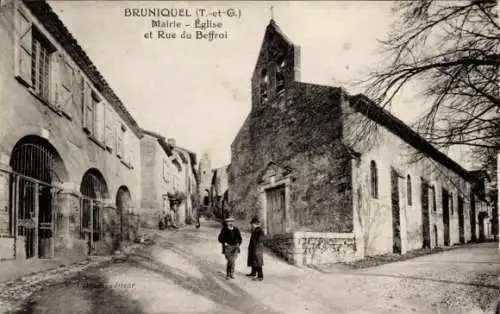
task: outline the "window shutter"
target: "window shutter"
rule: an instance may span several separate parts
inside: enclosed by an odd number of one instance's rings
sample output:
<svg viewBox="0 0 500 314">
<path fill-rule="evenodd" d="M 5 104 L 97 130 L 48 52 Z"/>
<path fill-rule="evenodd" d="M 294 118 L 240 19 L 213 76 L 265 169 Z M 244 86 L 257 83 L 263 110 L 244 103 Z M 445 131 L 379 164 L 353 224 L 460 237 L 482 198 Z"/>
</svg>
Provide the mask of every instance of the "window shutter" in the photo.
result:
<svg viewBox="0 0 500 314">
<path fill-rule="evenodd" d="M 125 158 L 125 162 L 130 166 L 132 166 L 132 146 L 133 140 L 131 132 L 126 132 L 125 135 L 124 150 Z"/>
<path fill-rule="evenodd" d="M 54 105 L 54 107 L 60 108 L 61 107 L 59 103 L 61 98 L 59 89 L 61 73 L 60 65 L 61 61 L 61 56 L 59 53 L 55 53 L 50 56 L 51 68 L 50 67 L 51 72 L 50 77 L 52 78 L 50 84 L 50 91 L 49 98 L 50 102 Z M 34 56 L 38 55 L 37 51 L 39 42 L 36 42 L 36 47 L 33 52 Z M 35 85 L 35 89 L 37 88 Z"/>
<path fill-rule="evenodd" d="M 105 105 L 104 101 L 100 101 L 102 102 L 97 103 L 94 109 L 95 111 L 95 135 L 96 139 L 102 143 L 105 141 L 105 113 L 104 111 L 106 106 Z"/>
<path fill-rule="evenodd" d="M 72 92 L 73 100 L 73 105 L 74 103 L 79 111 L 81 107 L 82 108 L 83 103 L 84 87 L 84 82 L 82 74 L 78 71 L 75 71 L 74 74 L 73 85 L 72 89 L 73 93 Z"/>
<path fill-rule="evenodd" d="M 17 41 L 16 45 L 15 76 L 25 84 L 31 87 L 32 81 L 31 72 L 32 62 L 32 23 L 22 9 L 17 7 L 15 21 L 15 37 Z"/>
<path fill-rule="evenodd" d="M 73 101 L 73 93 L 77 91 L 74 89 L 74 85 L 75 77 L 74 72 L 75 72 L 73 68 L 67 60 L 61 56 L 60 60 L 62 61 L 60 62 L 62 73 L 62 77 L 60 86 L 61 92 L 61 106 L 65 113 L 69 116 L 72 109 Z"/>
<path fill-rule="evenodd" d="M 123 161 L 127 163 L 128 161 L 128 132 L 124 131 L 123 126 L 122 125 L 122 155 Z"/>
<path fill-rule="evenodd" d="M 113 121 L 113 117 L 111 109 L 108 103 L 105 108 L 105 144 L 107 148 L 112 149 L 114 148 L 114 138 Z"/>
<path fill-rule="evenodd" d="M 124 133 L 121 129 L 121 127 L 119 123 L 118 124 L 116 128 L 116 144 L 117 156 L 121 158 L 122 158 L 124 157 L 123 152 L 124 154 L 123 145 L 123 137 Z"/>
<path fill-rule="evenodd" d="M 55 72 L 57 73 L 55 83 L 56 81 L 55 92 L 56 90 L 55 104 L 57 108 L 63 111 L 68 114 L 71 109 L 72 100 L 73 82 L 73 69 L 61 54 L 56 54 L 56 62 L 54 62 L 57 68 Z"/>
<path fill-rule="evenodd" d="M 132 147 L 131 142 L 129 142 L 128 147 L 127 160 L 127 162 L 132 168 L 133 164 L 133 151 Z"/>
<path fill-rule="evenodd" d="M 92 91 L 91 87 L 89 83 L 85 82 L 84 89 L 84 96 L 83 117 L 83 127 L 88 133 L 93 134 L 94 130 L 94 116 L 92 100 Z"/>
</svg>

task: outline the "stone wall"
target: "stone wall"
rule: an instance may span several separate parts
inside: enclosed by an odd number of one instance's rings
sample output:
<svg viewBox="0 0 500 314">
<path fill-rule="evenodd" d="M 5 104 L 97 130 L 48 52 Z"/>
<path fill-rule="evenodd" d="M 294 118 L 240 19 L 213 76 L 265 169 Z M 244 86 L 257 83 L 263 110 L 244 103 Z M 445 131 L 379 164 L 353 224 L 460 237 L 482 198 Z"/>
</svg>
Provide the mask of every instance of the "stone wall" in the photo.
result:
<svg viewBox="0 0 500 314">
<path fill-rule="evenodd" d="M 348 262 L 352 262 L 363 257 L 359 254 L 356 247 L 356 241 L 353 233 L 328 233 L 324 232 L 320 233 L 312 232 L 296 232 L 294 235 L 294 263 L 298 265 L 316 265 L 329 263 Z"/>
<path fill-rule="evenodd" d="M 0 260 L 11 259 L 15 256 L 15 238 L 13 237 L 0 237 Z"/>
<path fill-rule="evenodd" d="M 269 164 L 273 162 L 284 167 L 291 167 L 293 180 L 290 189 L 290 207 L 294 214 L 290 225 L 293 230 L 343 232 L 352 232 L 352 210 L 350 192 L 350 158 L 342 144 L 335 139 L 341 137 L 341 125 L 338 120 L 340 113 L 340 89 L 300 83 L 295 82 L 285 93 L 284 98 L 278 98 L 270 102 L 267 107 L 252 110 L 233 143 L 231 165 L 229 169 L 229 191 L 230 205 L 239 217 L 246 219 L 260 214 L 259 191 L 259 177 Z"/>
<path fill-rule="evenodd" d="M 266 237 L 264 245 L 267 247 L 275 254 L 279 257 L 292 264 L 294 264 L 294 240 L 293 233 L 289 233 L 285 234 L 280 234 Z"/>
<path fill-rule="evenodd" d="M 161 183 L 163 179 L 163 161 L 168 159 L 159 143 L 157 138 L 146 134 L 141 140 L 141 180 L 142 196 L 140 212 L 141 216 L 141 225 L 145 227 L 150 227 L 154 228 L 158 226 L 159 219 L 164 215 L 162 196 L 163 191 Z"/>
<path fill-rule="evenodd" d="M 141 150 L 141 186 L 142 192 L 141 209 L 153 208 L 157 207 L 157 189 L 158 191 L 157 182 L 157 175 L 161 168 L 156 166 L 158 162 L 157 150 L 161 148 L 156 138 L 146 135 L 141 140 L 140 144 Z"/>
<path fill-rule="evenodd" d="M 267 238 L 265 244 L 270 250 L 288 262 L 295 265 L 316 265 L 332 263 L 349 263 L 363 258 L 362 252 L 358 251 L 356 247 L 356 243 L 354 234 L 350 233 L 307 232 L 293 232 L 274 236 Z"/>
</svg>

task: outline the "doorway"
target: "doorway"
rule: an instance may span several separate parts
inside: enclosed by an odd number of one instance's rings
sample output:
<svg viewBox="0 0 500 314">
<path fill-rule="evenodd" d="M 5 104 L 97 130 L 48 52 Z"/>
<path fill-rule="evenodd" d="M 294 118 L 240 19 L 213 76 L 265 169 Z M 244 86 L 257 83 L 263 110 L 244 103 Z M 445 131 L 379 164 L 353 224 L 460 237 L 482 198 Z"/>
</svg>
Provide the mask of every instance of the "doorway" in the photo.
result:
<svg viewBox="0 0 500 314">
<path fill-rule="evenodd" d="M 130 240 L 130 232 L 128 229 L 129 224 L 124 217 L 128 217 L 128 214 L 132 205 L 132 201 L 130 192 L 126 186 L 121 186 L 118 190 L 116 200 L 118 224 L 117 229 L 118 235 L 116 240 L 120 242 L 126 240 Z M 163 200 L 165 206 L 166 199 Z M 119 247 L 119 243 L 114 245 Z"/>
<path fill-rule="evenodd" d="M 480 212 L 478 216 L 479 228 L 479 241 L 484 241 L 486 240 L 486 236 L 485 223 L 488 216 L 486 212 Z"/>
<path fill-rule="evenodd" d="M 267 231 L 269 235 L 281 234 L 285 232 L 285 208 L 286 204 L 285 199 L 285 186 L 284 185 L 266 190 L 266 207 L 267 227 Z"/>
<path fill-rule="evenodd" d="M 477 239 L 476 234 L 476 205 L 475 198 L 474 194 L 471 193 L 470 198 L 470 209 L 469 216 L 470 220 L 471 240 L 472 242 L 476 242 Z"/>
<path fill-rule="evenodd" d="M 88 254 L 93 254 L 97 249 L 96 244 L 102 240 L 103 232 L 103 220 L 104 200 L 108 198 L 108 191 L 106 182 L 102 174 L 98 169 L 93 168 L 86 171 L 84 175 L 80 186 L 81 198 L 80 216 L 81 226 L 81 238 L 87 240 Z"/>
<path fill-rule="evenodd" d="M 400 209 L 399 184 L 399 176 L 397 172 L 393 169 L 391 169 L 391 188 L 392 210 L 392 218 L 393 240 L 393 253 L 402 254 L 401 238 L 401 234 Z"/>
<path fill-rule="evenodd" d="M 464 244 L 465 243 L 465 239 L 464 220 L 464 202 L 462 197 L 460 195 L 458 198 L 458 213 L 459 233 L 459 240 L 460 244 Z"/>
<path fill-rule="evenodd" d="M 59 190 L 52 184 L 61 183 L 65 174 L 62 161 L 57 153 L 47 140 L 36 136 L 27 136 L 19 141 L 15 146 L 11 155 L 10 165 L 14 173 L 12 177 L 10 188 L 11 198 L 11 210 L 10 214 L 17 246 L 24 247 L 24 258 L 49 258 L 54 256 L 55 215 L 56 195 Z"/>
<path fill-rule="evenodd" d="M 421 198 L 422 208 L 422 228 L 423 244 L 423 248 L 430 248 L 430 228 L 429 205 L 429 185 L 422 178 L 421 183 L 421 192 L 422 200 Z"/>
<path fill-rule="evenodd" d="M 443 215 L 444 237 L 444 245 L 449 247 L 450 243 L 450 220 L 449 197 L 450 199 L 449 192 L 445 189 L 443 189 L 442 192 Z"/>
</svg>

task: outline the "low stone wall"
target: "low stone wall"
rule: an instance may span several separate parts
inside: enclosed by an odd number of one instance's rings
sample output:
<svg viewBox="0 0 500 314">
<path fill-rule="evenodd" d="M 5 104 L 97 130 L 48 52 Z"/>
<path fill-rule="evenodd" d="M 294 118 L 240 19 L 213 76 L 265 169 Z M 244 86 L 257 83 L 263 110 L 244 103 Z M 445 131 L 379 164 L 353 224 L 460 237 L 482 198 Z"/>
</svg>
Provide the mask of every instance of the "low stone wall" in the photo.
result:
<svg viewBox="0 0 500 314">
<path fill-rule="evenodd" d="M 265 242 L 265 246 L 267 247 L 274 253 L 288 262 L 294 264 L 293 257 L 294 259 L 293 234 L 291 233 L 288 234 L 283 234 L 271 236 L 266 237 Z"/>
<path fill-rule="evenodd" d="M 15 241 L 14 237 L 0 237 L 0 260 L 11 259 L 13 259 L 15 254 Z"/>
<path fill-rule="evenodd" d="M 350 233 L 303 232 L 295 232 L 289 234 L 277 235 L 267 238 L 265 244 L 275 253 L 286 260 L 286 261 L 295 265 L 315 265 L 331 263 L 346 262 L 351 262 L 357 260 L 362 259 L 362 255 L 357 251 L 354 234 Z"/>
<path fill-rule="evenodd" d="M 294 264 L 299 265 L 316 265 L 329 263 L 350 262 L 363 258 L 356 249 L 355 236 L 351 233 L 329 233 L 307 232 L 296 232 L 294 235 Z"/>
</svg>

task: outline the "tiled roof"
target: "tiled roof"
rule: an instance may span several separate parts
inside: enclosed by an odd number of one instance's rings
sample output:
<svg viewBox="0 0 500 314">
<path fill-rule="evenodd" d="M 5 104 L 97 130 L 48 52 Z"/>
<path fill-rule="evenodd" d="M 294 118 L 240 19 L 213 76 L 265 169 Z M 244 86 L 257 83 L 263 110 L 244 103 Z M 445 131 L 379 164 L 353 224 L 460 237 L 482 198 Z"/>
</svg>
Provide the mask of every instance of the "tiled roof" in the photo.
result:
<svg viewBox="0 0 500 314">
<path fill-rule="evenodd" d="M 402 121 L 381 107 L 376 104 L 366 96 L 361 94 L 350 97 L 350 103 L 356 110 L 377 123 L 383 126 L 412 146 L 438 162 L 452 170 L 468 181 L 472 180 L 472 176 L 471 172 L 465 169 L 445 154 L 440 151 Z"/>
</svg>

